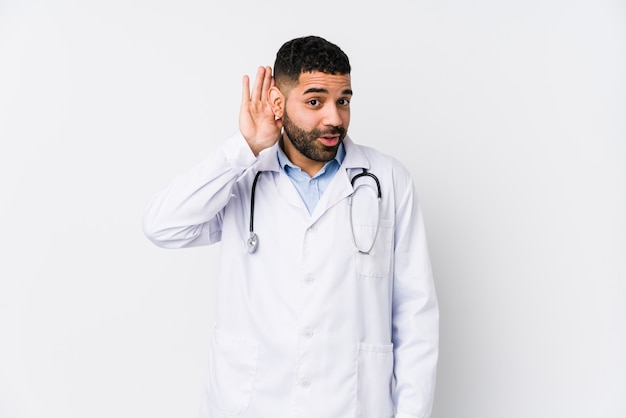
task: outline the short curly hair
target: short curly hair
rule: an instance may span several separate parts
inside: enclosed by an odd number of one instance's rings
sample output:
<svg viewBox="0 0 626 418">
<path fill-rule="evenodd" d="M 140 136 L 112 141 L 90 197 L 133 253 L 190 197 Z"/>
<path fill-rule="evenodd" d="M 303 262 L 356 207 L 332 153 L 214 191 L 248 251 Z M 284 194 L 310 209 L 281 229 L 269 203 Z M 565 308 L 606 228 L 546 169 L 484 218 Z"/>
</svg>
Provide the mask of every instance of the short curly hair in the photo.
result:
<svg viewBox="0 0 626 418">
<path fill-rule="evenodd" d="M 348 57 L 338 46 L 318 36 L 307 36 L 289 40 L 278 50 L 274 66 L 274 76 L 275 80 L 278 85 L 292 85 L 297 83 L 301 74 L 307 72 L 315 72 L 317 71 L 329 74 L 350 74 L 351 68 Z"/>
</svg>

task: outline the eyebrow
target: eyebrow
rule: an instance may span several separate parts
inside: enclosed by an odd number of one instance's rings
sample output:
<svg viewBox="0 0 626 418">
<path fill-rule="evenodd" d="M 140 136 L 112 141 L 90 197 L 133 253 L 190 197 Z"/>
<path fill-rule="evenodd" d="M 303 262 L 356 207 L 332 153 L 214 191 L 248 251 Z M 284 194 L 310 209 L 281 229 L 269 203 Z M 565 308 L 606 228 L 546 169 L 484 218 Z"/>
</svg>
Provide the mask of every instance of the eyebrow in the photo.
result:
<svg viewBox="0 0 626 418">
<path fill-rule="evenodd" d="M 328 90 L 324 88 L 320 88 L 312 87 L 303 92 L 303 96 L 304 95 L 311 93 L 322 93 L 329 94 Z M 346 89 L 342 91 L 343 96 L 344 95 L 353 95 L 353 91 L 350 89 Z"/>
</svg>

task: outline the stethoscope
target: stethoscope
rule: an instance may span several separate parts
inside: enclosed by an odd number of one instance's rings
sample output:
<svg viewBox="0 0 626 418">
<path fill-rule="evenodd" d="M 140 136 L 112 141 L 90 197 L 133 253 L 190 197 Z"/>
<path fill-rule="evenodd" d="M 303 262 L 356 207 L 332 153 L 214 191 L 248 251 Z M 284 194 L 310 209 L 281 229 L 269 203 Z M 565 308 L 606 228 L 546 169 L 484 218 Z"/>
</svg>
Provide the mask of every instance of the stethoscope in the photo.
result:
<svg viewBox="0 0 626 418">
<path fill-rule="evenodd" d="M 380 227 L 382 194 L 379 179 L 364 168 L 362 172 L 352 177 L 351 182 L 353 189 L 353 193 L 349 196 L 350 216 L 350 224 L 355 251 L 361 254 L 368 255 L 371 253 L 376 241 Z M 377 189 L 377 224 L 375 233 L 371 244 L 367 250 L 363 250 L 359 249 L 354 231 L 353 214 L 353 207 L 352 203 L 353 197 L 358 189 L 365 186 L 363 183 L 354 188 L 355 180 L 365 176 L 370 177 L 375 181 Z M 250 220 L 249 229 L 250 235 L 247 241 L 247 251 L 251 254 L 257 250 L 259 240 L 258 236 L 254 231 L 254 216 L 255 196 L 256 186 L 262 170 L 256 173 L 251 189 L 250 212 Z"/>
</svg>

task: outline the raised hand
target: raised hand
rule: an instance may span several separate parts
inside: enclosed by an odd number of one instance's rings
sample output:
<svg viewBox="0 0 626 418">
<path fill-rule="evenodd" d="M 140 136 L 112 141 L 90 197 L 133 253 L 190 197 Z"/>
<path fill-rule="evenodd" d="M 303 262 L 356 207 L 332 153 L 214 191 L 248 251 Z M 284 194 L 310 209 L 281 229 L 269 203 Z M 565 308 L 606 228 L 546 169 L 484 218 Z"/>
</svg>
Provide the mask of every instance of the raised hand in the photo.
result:
<svg viewBox="0 0 626 418">
<path fill-rule="evenodd" d="M 252 90 L 250 90 L 250 81 L 247 75 L 243 76 L 242 97 L 239 119 L 239 127 L 242 134 L 256 156 L 260 151 L 273 145 L 277 142 L 280 137 L 282 125 L 282 120 L 276 118 L 272 109 L 268 101 L 268 93 L 271 87 L 275 85 L 270 66 L 265 67 L 261 66 L 258 69 Z"/>
</svg>

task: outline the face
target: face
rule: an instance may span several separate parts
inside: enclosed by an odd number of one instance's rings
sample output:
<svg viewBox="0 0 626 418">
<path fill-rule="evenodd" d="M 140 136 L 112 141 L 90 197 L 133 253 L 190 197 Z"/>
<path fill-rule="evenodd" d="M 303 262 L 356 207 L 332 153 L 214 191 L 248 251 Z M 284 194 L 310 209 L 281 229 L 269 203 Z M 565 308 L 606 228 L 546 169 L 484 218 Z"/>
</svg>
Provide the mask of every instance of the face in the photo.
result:
<svg viewBox="0 0 626 418">
<path fill-rule="evenodd" d="M 291 89 L 285 96 L 285 104 L 282 117 L 284 130 L 284 139 L 283 144 L 286 153 L 292 162 L 311 174 L 310 170 L 316 172 L 328 161 L 332 160 L 335 156 L 338 148 L 346 135 L 350 119 L 350 103 L 352 92 L 349 74 L 339 75 L 334 75 L 317 72 L 300 74 L 300 83 Z"/>
</svg>

